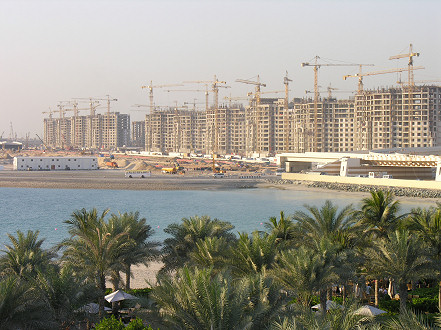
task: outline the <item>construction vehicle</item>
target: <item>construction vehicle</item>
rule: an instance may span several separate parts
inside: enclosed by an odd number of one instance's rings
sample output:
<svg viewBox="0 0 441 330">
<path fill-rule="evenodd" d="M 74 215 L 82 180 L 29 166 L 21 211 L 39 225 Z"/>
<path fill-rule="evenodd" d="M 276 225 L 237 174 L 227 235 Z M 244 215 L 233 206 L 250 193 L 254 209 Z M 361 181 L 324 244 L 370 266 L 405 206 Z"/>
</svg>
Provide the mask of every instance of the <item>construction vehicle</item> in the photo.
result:
<svg viewBox="0 0 441 330">
<path fill-rule="evenodd" d="M 109 161 L 104 164 L 107 166 L 113 168 L 118 168 L 118 166 L 116 162 L 114 161 Z"/>
<path fill-rule="evenodd" d="M 169 168 L 162 168 L 161 172 L 164 174 L 176 174 L 178 169 L 177 167 L 171 167 Z"/>
<path fill-rule="evenodd" d="M 185 172 L 184 167 L 180 166 L 178 163 L 174 163 L 173 166 L 174 167 L 165 167 L 161 169 L 161 172 L 164 174 L 184 174 Z"/>
</svg>

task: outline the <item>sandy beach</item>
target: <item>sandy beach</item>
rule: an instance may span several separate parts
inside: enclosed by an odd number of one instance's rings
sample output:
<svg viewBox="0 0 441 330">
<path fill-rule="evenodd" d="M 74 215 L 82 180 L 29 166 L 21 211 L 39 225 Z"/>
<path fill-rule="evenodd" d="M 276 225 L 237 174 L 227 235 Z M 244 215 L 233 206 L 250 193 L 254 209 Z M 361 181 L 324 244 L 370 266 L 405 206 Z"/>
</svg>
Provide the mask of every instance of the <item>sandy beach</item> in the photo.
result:
<svg viewBox="0 0 441 330">
<path fill-rule="evenodd" d="M 159 262 L 152 262 L 148 264 L 148 266 L 143 265 L 133 266 L 131 267 L 133 276 L 131 280 L 131 285 L 130 285 L 132 289 L 138 289 L 150 287 L 149 284 L 154 285 L 156 284 L 156 276 L 158 272 L 162 267 L 164 263 L 157 261 Z M 107 282 L 106 287 L 112 287 L 112 285 L 108 280 Z M 125 278 L 125 275 L 122 276 Z"/>
<path fill-rule="evenodd" d="M 0 187 L 33 188 L 70 189 L 101 189 L 124 190 L 196 190 L 209 189 L 207 190 L 254 188 L 260 183 L 264 183 L 265 179 L 261 178 L 247 179 L 240 178 L 240 175 L 227 175 L 223 178 L 215 178 L 211 175 L 207 174 L 200 175 L 194 174 L 179 175 L 155 174 L 147 178 L 124 178 L 124 170 L 114 170 L 67 171 L 0 171 Z"/>
</svg>

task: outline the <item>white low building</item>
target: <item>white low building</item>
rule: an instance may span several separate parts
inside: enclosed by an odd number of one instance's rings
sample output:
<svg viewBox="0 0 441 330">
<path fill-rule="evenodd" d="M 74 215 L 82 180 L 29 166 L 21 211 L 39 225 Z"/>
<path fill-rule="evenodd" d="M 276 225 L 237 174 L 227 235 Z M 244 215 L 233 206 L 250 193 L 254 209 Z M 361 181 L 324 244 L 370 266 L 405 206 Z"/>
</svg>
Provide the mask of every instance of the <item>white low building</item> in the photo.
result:
<svg viewBox="0 0 441 330">
<path fill-rule="evenodd" d="M 98 169 L 97 157 L 14 157 L 13 166 L 14 170 L 91 170 Z"/>
</svg>

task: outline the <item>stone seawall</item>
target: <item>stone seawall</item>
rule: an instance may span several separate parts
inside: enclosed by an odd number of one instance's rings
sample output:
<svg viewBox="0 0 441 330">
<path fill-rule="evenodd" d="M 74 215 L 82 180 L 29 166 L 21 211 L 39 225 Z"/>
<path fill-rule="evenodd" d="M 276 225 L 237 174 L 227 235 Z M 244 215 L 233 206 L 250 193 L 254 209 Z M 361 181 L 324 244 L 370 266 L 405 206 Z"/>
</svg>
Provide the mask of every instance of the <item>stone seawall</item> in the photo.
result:
<svg viewBox="0 0 441 330">
<path fill-rule="evenodd" d="M 303 185 L 310 188 L 318 188 L 323 189 L 343 191 L 350 192 L 366 192 L 382 190 L 383 191 L 391 191 L 395 196 L 423 198 L 441 198 L 441 190 L 416 188 L 400 187 L 380 186 L 353 184 L 330 182 L 307 181 L 295 180 L 288 180 L 282 179 L 276 180 L 272 179 L 268 179 L 267 182 L 274 185 Z"/>
</svg>

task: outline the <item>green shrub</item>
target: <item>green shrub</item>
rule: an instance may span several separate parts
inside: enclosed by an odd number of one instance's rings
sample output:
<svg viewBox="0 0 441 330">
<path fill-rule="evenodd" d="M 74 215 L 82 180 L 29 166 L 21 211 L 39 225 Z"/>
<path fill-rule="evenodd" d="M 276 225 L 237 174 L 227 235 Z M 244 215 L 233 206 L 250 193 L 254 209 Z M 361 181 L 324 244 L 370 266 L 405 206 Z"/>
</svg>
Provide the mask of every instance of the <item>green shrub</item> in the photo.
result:
<svg viewBox="0 0 441 330">
<path fill-rule="evenodd" d="M 438 298 L 438 286 L 434 287 L 426 288 L 418 288 L 408 292 L 411 295 L 417 295 L 421 298 Z"/>
<path fill-rule="evenodd" d="M 381 299 L 379 302 L 379 308 L 388 312 L 393 313 L 399 313 L 400 305 L 400 301 L 398 300 L 391 300 L 388 295 L 387 297 L 390 299 Z"/>
<path fill-rule="evenodd" d="M 150 288 L 146 288 L 142 289 L 137 289 L 129 290 L 126 292 L 136 296 L 140 298 L 148 298 L 150 293 L 152 289 Z"/>
<path fill-rule="evenodd" d="M 425 297 L 423 298 L 412 298 L 412 303 L 411 301 L 410 307 L 422 313 L 427 313 L 425 312 L 432 313 L 437 313 L 438 311 L 438 298 Z"/>
<path fill-rule="evenodd" d="M 149 326 L 147 327 L 143 325 L 143 323 L 142 319 L 138 318 L 135 318 L 137 319 L 131 321 L 127 326 L 126 329 L 131 330 L 151 330 L 153 329 Z"/>
<path fill-rule="evenodd" d="M 113 315 L 109 318 L 104 318 L 101 322 L 96 325 L 95 329 L 98 330 L 110 330 L 108 329 L 117 330 L 123 330 L 126 328 L 125 327 L 121 320 L 117 320 Z"/>
</svg>

